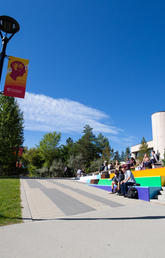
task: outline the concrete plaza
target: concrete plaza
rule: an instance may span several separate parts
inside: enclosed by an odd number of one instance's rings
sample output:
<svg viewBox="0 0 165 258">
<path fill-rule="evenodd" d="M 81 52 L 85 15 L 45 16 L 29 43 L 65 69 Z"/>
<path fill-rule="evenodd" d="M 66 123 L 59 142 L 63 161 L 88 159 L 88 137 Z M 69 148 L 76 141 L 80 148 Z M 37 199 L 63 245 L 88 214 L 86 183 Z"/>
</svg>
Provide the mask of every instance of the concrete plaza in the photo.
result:
<svg viewBox="0 0 165 258">
<path fill-rule="evenodd" d="M 165 249 L 165 235 L 164 231 L 165 227 L 165 206 L 155 203 L 129 199 L 109 194 L 106 192 L 78 182 L 74 180 L 50 179 L 21 179 L 21 191 L 24 223 L 2 227 L 0 229 L 0 257 L 5 258 L 55 258 L 75 258 L 128 257 L 144 257 L 155 258 L 164 257 Z"/>
</svg>

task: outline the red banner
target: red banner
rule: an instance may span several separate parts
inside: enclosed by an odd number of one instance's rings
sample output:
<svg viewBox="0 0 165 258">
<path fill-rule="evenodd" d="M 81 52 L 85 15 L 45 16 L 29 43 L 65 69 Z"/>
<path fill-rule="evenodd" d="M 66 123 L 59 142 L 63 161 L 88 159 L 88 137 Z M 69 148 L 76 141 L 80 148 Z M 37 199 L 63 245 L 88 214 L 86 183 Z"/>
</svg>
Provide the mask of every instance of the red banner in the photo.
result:
<svg viewBox="0 0 165 258">
<path fill-rule="evenodd" d="M 4 90 L 4 95 L 13 97 L 24 98 L 25 94 L 26 84 L 28 68 L 29 60 L 25 59 L 18 58 L 10 56 L 9 59 L 7 73 Z"/>
</svg>

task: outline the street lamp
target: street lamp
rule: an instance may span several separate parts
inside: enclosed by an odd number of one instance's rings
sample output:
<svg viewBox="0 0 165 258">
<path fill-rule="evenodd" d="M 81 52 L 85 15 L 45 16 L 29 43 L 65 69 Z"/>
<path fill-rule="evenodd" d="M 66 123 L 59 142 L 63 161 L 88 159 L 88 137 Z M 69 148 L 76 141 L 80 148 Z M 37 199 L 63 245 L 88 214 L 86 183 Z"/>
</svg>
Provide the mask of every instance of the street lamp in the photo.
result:
<svg viewBox="0 0 165 258">
<path fill-rule="evenodd" d="M 0 54 L 0 83 L 1 81 L 2 71 L 3 67 L 4 59 L 6 55 L 6 50 L 7 44 L 11 38 L 15 35 L 15 33 L 19 31 L 20 29 L 19 23 L 14 19 L 8 16 L 0 16 L 0 34 L 2 41 L 2 52 Z M 8 37 L 7 38 L 7 34 L 12 34 Z M 3 93 L 1 92 L 0 92 L 1 95 Z M 3 32 L 5 33 L 2 33 Z"/>
</svg>

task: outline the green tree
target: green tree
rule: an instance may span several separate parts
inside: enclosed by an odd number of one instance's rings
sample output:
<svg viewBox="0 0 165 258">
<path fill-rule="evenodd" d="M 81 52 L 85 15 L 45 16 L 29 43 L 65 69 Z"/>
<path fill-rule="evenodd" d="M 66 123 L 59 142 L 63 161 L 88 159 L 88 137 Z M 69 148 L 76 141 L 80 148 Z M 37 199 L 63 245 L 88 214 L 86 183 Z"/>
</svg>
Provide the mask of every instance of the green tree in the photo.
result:
<svg viewBox="0 0 165 258">
<path fill-rule="evenodd" d="M 41 156 L 40 152 L 38 148 L 30 148 L 28 151 L 26 148 L 22 156 L 22 162 L 24 167 L 27 168 L 27 169 L 31 176 L 33 176 L 37 175 L 37 170 L 41 168 L 42 168 L 42 167 L 44 163 L 44 161 L 42 157 Z"/>
<path fill-rule="evenodd" d="M 50 168 L 51 175 L 55 177 L 64 177 L 64 169 L 65 165 L 62 159 L 60 158 L 56 158 L 58 159 L 54 159 Z"/>
<path fill-rule="evenodd" d="M 127 147 L 125 151 L 125 161 L 128 157 L 129 160 L 131 157 L 131 152 L 129 147 Z"/>
<path fill-rule="evenodd" d="M 107 161 L 109 163 L 111 156 L 111 149 L 109 143 L 108 141 L 104 148 L 102 154 L 102 160 Z"/>
<path fill-rule="evenodd" d="M 87 125 L 84 127 L 83 136 L 78 140 L 77 145 L 77 149 L 78 153 L 82 155 L 82 159 L 84 160 L 84 167 L 87 168 L 90 166 L 90 162 L 99 157 L 98 150 L 96 144 L 96 138 L 92 131 L 93 129 L 88 125 Z"/>
<path fill-rule="evenodd" d="M 100 171 L 100 168 L 102 164 L 103 163 L 102 158 L 98 158 L 98 159 L 92 161 L 89 168 L 89 172 L 95 172 Z"/>
<path fill-rule="evenodd" d="M 143 137 L 141 141 L 141 143 L 139 151 L 138 156 L 137 156 L 139 161 L 142 162 L 145 152 L 148 156 L 150 153 L 150 152 L 148 148 L 148 145 L 144 137 Z"/>
<path fill-rule="evenodd" d="M 115 151 L 114 154 L 113 160 L 116 161 L 116 160 L 120 162 L 120 156 L 119 151 Z"/>
<path fill-rule="evenodd" d="M 111 147 L 109 143 L 109 142 L 108 138 L 104 136 L 100 133 L 97 137 L 96 140 L 96 144 L 99 155 L 101 156 L 103 161 L 105 160 L 109 162 L 113 157 L 114 153 L 114 151 Z"/>
<path fill-rule="evenodd" d="M 63 162 L 66 166 L 67 163 L 67 159 L 68 161 L 69 157 L 75 153 L 75 145 L 71 137 L 69 137 L 66 141 L 66 145 L 61 145 L 59 149 L 60 151 L 60 157 Z"/>
<path fill-rule="evenodd" d="M 76 175 L 77 170 L 80 169 L 84 170 L 86 169 L 85 165 L 86 163 L 81 153 L 80 153 L 76 155 L 71 155 L 68 160 L 68 164 L 67 162 L 68 167 L 69 167 L 74 171 L 74 175 Z"/>
<path fill-rule="evenodd" d="M 73 146 L 74 142 L 72 138 L 70 136 L 68 139 L 67 137 L 66 144 L 68 146 Z"/>
<path fill-rule="evenodd" d="M 41 156 L 44 161 L 44 165 L 47 169 L 49 175 L 49 171 L 52 164 L 53 160 L 59 157 L 59 151 L 58 147 L 61 137 L 61 133 L 60 133 L 52 132 L 54 133 L 49 133 L 45 134 L 43 138 L 40 142 L 38 148 L 39 148 L 39 152 Z"/>
<path fill-rule="evenodd" d="M 15 99 L 11 97 L 7 97 L 2 95 L 0 95 L 0 160 L 1 174 L 5 175 L 9 175 L 18 174 L 20 169 L 16 168 L 16 163 L 18 159 L 18 155 L 19 147 L 22 146 L 24 140 L 23 127 L 23 114 L 20 110 L 18 105 Z"/>
<path fill-rule="evenodd" d="M 125 161 L 125 153 L 126 152 L 122 151 L 120 156 L 120 160 L 123 161 Z"/>
<path fill-rule="evenodd" d="M 107 144 L 108 143 L 109 143 L 108 139 L 101 133 L 99 133 L 96 139 L 96 145 L 98 149 L 98 151 L 101 155 L 104 149 Z"/>
</svg>

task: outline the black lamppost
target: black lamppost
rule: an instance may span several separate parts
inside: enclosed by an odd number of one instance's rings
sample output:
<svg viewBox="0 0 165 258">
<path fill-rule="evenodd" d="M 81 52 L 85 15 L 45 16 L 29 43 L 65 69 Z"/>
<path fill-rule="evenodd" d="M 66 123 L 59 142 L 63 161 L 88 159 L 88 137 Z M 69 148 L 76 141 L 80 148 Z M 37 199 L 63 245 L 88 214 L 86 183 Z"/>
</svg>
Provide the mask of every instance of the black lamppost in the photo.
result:
<svg viewBox="0 0 165 258">
<path fill-rule="evenodd" d="M 15 33 L 19 31 L 20 29 L 19 23 L 14 19 L 8 16 L 0 16 L 0 34 L 2 41 L 2 50 L 0 54 L 0 83 L 1 81 L 2 72 L 4 60 L 6 56 L 6 50 L 7 44 L 11 38 L 15 35 Z M 8 37 L 7 38 L 7 34 L 12 34 Z M 1 95 L 3 93 L 1 92 L 0 92 Z"/>
</svg>

